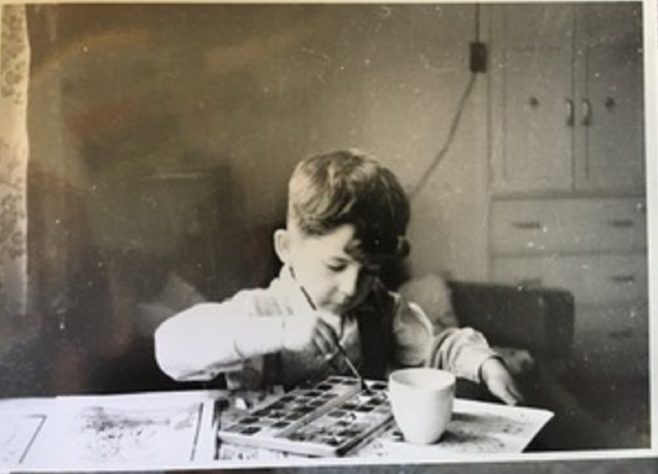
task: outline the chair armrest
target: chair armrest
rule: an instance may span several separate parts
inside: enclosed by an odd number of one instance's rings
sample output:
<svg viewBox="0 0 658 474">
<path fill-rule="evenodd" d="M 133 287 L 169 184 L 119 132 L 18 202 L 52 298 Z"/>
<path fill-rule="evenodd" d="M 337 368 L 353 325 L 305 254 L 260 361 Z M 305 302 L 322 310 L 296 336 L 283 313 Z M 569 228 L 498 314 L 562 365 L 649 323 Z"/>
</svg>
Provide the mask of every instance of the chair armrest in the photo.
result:
<svg viewBox="0 0 658 474">
<path fill-rule="evenodd" d="M 574 298 L 570 292 L 562 289 L 548 288 L 525 288 L 509 285 L 488 283 L 451 281 L 449 284 L 453 306 L 461 325 L 473 327 L 484 334 L 492 345 L 517 347 L 527 349 L 536 357 L 549 360 L 551 364 L 565 362 L 570 356 L 574 333 Z"/>
</svg>

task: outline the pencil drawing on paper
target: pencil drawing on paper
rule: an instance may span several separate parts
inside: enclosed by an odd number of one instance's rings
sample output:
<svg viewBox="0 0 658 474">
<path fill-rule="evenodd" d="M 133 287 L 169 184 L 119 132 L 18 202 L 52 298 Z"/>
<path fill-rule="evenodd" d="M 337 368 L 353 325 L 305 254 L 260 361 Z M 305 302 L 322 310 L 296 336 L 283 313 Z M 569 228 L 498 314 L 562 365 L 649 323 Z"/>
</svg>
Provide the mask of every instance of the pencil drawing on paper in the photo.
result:
<svg viewBox="0 0 658 474">
<path fill-rule="evenodd" d="M 151 459 L 169 460 L 193 459 L 197 441 L 202 404 L 195 404 L 185 408 L 160 408 L 149 411 L 111 408 L 99 406 L 92 406 L 82 409 L 71 422 L 75 441 L 75 449 L 82 462 L 118 463 Z"/>
</svg>

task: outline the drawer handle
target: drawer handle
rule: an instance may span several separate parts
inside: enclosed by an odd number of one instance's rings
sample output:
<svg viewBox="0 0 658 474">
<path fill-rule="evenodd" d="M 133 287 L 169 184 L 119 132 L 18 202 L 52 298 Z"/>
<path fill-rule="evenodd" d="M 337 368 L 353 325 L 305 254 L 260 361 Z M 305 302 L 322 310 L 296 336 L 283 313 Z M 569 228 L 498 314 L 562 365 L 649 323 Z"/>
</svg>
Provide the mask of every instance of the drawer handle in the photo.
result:
<svg viewBox="0 0 658 474">
<path fill-rule="evenodd" d="M 636 202 L 635 207 L 636 212 L 643 214 L 647 213 L 646 212 L 646 205 L 644 202 L 640 201 L 641 202 Z"/>
<path fill-rule="evenodd" d="M 581 102 L 582 106 L 582 112 L 583 116 L 581 122 L 582 126 L 588 127 L 592 125 L 592 108 L 589 99 L 584 98 Z"/>
<path fill-rule="evenodd" d="M 619 228 L 630 228 L 634 226 L 634 221 L 631 219 L 613 219 L 608 221 L 608 225 L 612 227 Z"/>
<path fill-rule="evenodd" d="M 633 335 L 633 330 L 631 329 L 622 329 L 618 330 L 612 331 L 609 332 L 609 336 L 615 339 L 624 339 L 631 338 Z"/>
<path fill-rule="evenodd" d="M 512 223 L 513 227 L 518 229 L 531 230 L 535 230 L 543 228 L 541 222 L 537 221 L 516 221 Z"/>
<path fill-rule="evenodd" d="M 636 278 L 635 275 L 614 275 L 610 277 L 610 280 L 614 282 L 614 283 L 623 284 L 632 284 L 636 282 Z"/>
<path fill-rule="evenodd" d="M 540 278 L 527 278 L 529 279 L 524 279 L 520 280 L 517 282 L 517 286 L 523 288 L 538 287 L 542 286 L 542 279 Z"/>
<path fill-rule="evenodd" d="M 572 99 L 567 98 L 565 100 L 567 108 L 566 126 L 569 127 L 573 127 L 574 125 L 574 103 Z"/>
</svg>

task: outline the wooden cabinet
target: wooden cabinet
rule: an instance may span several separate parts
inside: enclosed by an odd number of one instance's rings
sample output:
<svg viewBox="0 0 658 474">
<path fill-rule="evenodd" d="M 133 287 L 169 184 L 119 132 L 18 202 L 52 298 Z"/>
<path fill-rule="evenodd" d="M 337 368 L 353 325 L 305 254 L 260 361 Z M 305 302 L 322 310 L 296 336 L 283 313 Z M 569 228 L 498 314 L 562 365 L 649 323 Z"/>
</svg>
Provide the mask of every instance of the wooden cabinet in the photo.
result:
<svg viewBox="0 0 658 474">
<path fill-rule="evenodd" d="M 643 112 L 642 11 L 640 2 L 601 3 L 510 4 L 493 6 L 489 9 L 491 24 L 490 96 L 491 156 L 490 179 L 491 195 L 489 235 L 490 277 L 495 281 L 522 286 L 546 286 L 568 289 L 574 294 L 576 312 L 574 362 L 582 372 L 601 376 L 646 377 L 648 373 L 648 295 Z"/>
<path fill-rule="evenodd" d="M 570 198 L 538 199 L 522 198 L 498 199 L 492 204 L 490 234 L 491 278 L 495 281 L 526 287 L 541 286 L 569 289 L 574 295 L 576 311 L 574 362 L 582 370 L 606 376 L 646 376 L 648 369 L 648 272 L 646 252 L 646 218 L 644 200 L 637 198 Z"/>
<path fill-rule="evenodd" d="M 644 182 L 641 5 L 637 3 L 559 4 L 511 5 L 492 7 L 491 73 L 492 149 L 492 186 L 494 194 L 606 192 L 643 194 Z"/>
</svg>

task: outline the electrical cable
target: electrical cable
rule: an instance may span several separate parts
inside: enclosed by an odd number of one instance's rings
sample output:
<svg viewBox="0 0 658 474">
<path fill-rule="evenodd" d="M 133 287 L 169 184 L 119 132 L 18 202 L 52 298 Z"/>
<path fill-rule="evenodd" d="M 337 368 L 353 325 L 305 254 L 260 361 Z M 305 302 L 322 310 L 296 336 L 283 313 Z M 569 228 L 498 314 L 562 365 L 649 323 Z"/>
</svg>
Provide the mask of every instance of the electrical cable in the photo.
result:
<svg viewBox="0 0 658 474">
<path fill-rule="evenodd" d="M 471 73 L 470 79 L 459 101 L 457 111 L 454 117 L 447 137 L 445 143 L 416 184 L 409 193 L 409 197 L 411 200 L 415 198 L 425 185 L 438 165 L 442 162 L 450 147 L 458 129 L 465 106 L 466 102 L 472 91 L 476 80 L 477 73 Z"/>
<path fill-rule="evenodd" d="M 474 27 L 475 31 L 475 41 L 478 42 L 480 41 L 480 22 L 481 24 L 480 17 L 480 4 L 476 4 L 475 7 L 475 23 Z"/>
<path fill-rule="evenodd" d="M 457 110 L 453 119 L 447 136 L 443 146 L 435 156 L 433 160 L 412 189 L 408 193 L 410 201 L 414 199 L 424 187 L 434 171 L 443 160 L 450 148 L 460 124 L 462 115 L 464 111 L 467 100 L 471 94 L 475 84 L 477 76 L 477 72 L 471 72 L 470 78 L 458 103 Z M 479 43 L 480 31 L 480 4 L 475 4 L 475 41 Z"/>
</svg>

